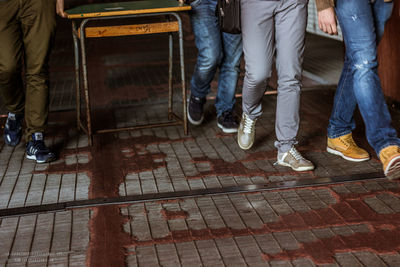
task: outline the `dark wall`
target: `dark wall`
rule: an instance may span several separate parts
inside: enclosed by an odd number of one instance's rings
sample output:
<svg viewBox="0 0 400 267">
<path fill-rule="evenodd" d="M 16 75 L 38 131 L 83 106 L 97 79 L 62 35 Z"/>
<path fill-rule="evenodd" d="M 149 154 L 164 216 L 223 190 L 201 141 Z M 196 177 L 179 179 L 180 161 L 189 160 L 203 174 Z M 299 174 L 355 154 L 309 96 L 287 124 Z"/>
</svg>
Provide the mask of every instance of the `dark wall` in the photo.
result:
<svg viewBox="0 0 400 267">
<path fill-rule="evenodd" d="M 378 59 L 379 57 L 379 73 L 381 78 L 383 90 L 386 96 L 397 102 L 400 102 L 400 0 L 394 0 L 394 7 L 393 11 L 392 16 L 386 25 L 385 32 L 382 40 L 379 46 Z"/>
</svg>

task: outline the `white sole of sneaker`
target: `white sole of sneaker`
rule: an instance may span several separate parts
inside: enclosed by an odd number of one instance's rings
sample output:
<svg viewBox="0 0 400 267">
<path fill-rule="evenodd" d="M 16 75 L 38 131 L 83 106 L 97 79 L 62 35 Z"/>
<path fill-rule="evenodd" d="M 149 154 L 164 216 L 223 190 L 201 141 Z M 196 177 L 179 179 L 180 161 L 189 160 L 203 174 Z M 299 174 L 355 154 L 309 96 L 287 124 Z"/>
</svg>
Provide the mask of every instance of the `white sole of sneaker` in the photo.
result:
<svg viewBox="0 0 400 267">
<path fill-rule="evenodd" d="M 196 125 L 196 126 L 201 124 L 202 123 L 204 119 L 204 115 L 202 115 L 201 119 L 198 121 L 193 120 L 190 116 L 189 110 L 189 106 L 187 106 L 187 117 L 189 121 L 192 125 Z"/>
<path fill-rule="evenodd" d="M 343 159 L 354 162 L 359 162 L 366 161 L 370 159 L 370 157 L 366 158 L 362 158 L 360 159 L 348 157 L 346 156 L 342 153 L 338 151 L 331 148 L 327 147 L 327 152 L 328 152 L 335 155 L 341 156 Z"/>
<path fill-rule="evenodd" d="M 244 147 L 238 142 L 239 147 L 244 150 L 249 150 L 252 146 L 254 144 L 252 144 L 248 147 Z"/>
<path fill-rule="evenodd" d="M 237 142 L 240 148 L 244 150 L 248 150 L 249 149 L 253 146 L 254 142 L 249 145 L 250 146 L 245 147 L 241 145 L 237 137 Z"/>
<path fill-rule="evenodd" d="M 32 155 L 31 156 L 27 155 L 26 154 L 26 158 L 31 160 L 35 160 L 37 164 L 38 163 L 41 164 L 42 163 L 46 163 L 46 161 L 41 161 L 36 159 L 36 156 Z"/>
<path fill-rule="evenodd" d="M 315 167 L 314 166 L 304 167 L 293 168 L 291 165 L 281 161 L 277 161 L 278 164 L 282 166 L 290 167 L 291 168 L 295 171 L 310 171 L 315 169 Z"/>
<path fill-rule="evenodd" d="M 235 133 L 239 130 L 236 128 L 237 129 L 232 129 L 226 128 L 222 125 L 217 122 L 217 126 L 225 133 Z"/>
<path fill-rule="evenodd" d="M 398 179 L 400 178 L 400 162 L 399 158 L 395 158 L 391 160 L 386 168 L 385 173 L 385 175 L 389 180 Z"/>
</svg>

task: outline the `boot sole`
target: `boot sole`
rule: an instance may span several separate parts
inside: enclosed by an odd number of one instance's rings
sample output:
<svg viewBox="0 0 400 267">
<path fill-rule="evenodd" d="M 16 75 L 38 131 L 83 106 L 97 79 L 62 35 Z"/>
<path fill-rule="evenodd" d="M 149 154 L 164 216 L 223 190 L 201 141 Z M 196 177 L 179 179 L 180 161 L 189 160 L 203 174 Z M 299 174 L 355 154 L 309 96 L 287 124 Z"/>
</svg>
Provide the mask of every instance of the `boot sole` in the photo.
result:
<svg viewBox="0 0 400 267">
<path fill-rule="evenodd" d="M 326 148 L 327 152 L 328 152 L 335 155 L 341 156 L 343 159 L 354 162 L 359 162 L 366 161 L 370 159 L 370 157 L 366 158 L 356 159 L 358 158 L 353 158 L 346 156 L 342 153 L 339 151 L 333 149 L 329 147 Z"/>
<path fill-rule="evenodd" d="M 389 163 L 386 169 L 385 174 L 389 180 L 399 179 L 400 177 L 400 158 L 393 158 Z"/>
</svg>

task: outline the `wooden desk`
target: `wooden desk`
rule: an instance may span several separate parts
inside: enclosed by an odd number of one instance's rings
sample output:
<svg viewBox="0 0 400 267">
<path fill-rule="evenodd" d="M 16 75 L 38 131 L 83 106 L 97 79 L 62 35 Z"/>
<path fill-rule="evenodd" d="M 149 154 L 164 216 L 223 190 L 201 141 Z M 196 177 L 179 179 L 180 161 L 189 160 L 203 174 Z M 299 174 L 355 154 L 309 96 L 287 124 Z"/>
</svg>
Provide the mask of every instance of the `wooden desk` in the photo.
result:
<svg viewBox="0 0 400 267">
<path fill-rule="evenodd" d="M 148 0 L 144 1 L 83 5 L 67 10 L 68 18 L 72 20 L 72 29 L 74 44 L 76 87 L 77 111 L 77 125 L 78 129 L 82 129 L 88 136 L 89 144 L 93 145 L 93 135 L 99 133 L 105 133 L 165 126 L 178 125 L 183 125 L 184 134 L 188 134 L 186 102 L 186 93 L 184 63 L 183 32 L 181 19 L 178 12 L 190 10 L 190 6 L 179 3 L 177 0 Z M 169 75 L 168 116 L 169 122 L 134 126 L 132 127 L 104 129 L 93 131 L 91 113 L 89 87 L 87 73 L 87 63 L 85 45 L 85 38 L 95 38 L 119 36 L 151 34 L 157 33 L 169 33 Z M 181 118 L 173 112 L 173 88 L 172 84 L 173 66 L 173 32 L 178 32 L 179 39 L 180 61 L 182 96 L 182 114 L 183 118 Z M 100 20 L 120 19 L 136 17 L 153 17 L 156 16 L 163 16 L 167 18 L 165 22 L 130 25 L 95 27 L 86 26 L 89 21 Z M 86 126 L 82 121 L 80 94 L 81 90 L 81 81 L 83 85 L 86 114 Z M 79 25 L 75 22 L 80 19 Z"/>
</svg>

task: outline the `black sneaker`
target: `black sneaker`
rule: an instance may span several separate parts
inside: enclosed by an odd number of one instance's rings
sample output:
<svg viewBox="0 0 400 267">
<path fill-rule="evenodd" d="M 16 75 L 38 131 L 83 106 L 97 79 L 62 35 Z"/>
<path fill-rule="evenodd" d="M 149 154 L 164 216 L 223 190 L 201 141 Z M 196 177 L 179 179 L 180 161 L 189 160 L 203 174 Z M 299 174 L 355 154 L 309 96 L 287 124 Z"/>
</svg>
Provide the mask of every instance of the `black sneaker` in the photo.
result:
<svg viewBox="0 0 400 267">
<path fill-rule="evenodd" d="M 26 147 L 26 158 L 34 160 L 38 163 L 44 163 L 49 162 L 55 160 L 55 154 L 50 151 L 46 146 L 44 142 L 43 135 L 42 133 L 38 132 L 33 134 L 32 135 L 32 140 L 28 142 L 27 146 Z"/>
<path fill-rule="evenodd" d="M 203 122 L 204 118 L 204 114 L 203 109 L 206 99 L 204 98 L 194 97 L 196 96 L 191 95 L 189 100 L 187 116 L 191 124 L 195 125 L 199 125 Z"/>
<path fill-rule="evenodd" d="M 217 124 L 219 128 L 221 128 L 224 133 L 236 133 L 238 130 L 239 125 L 237 121 L 237 118 L 234 116 L 232 111 L 224 111 L 217 119 Z"/>
<path fill-rule="evenodd" d="M 8 116 L 5 126 L 4 131 L 4 137 L 5 143 L 11 146 L 15 146 L 18 145 L 21 139 L 22 133 L 22 128 L 23 114 L 19 114 L 9 113 Z"/>
</svg>

